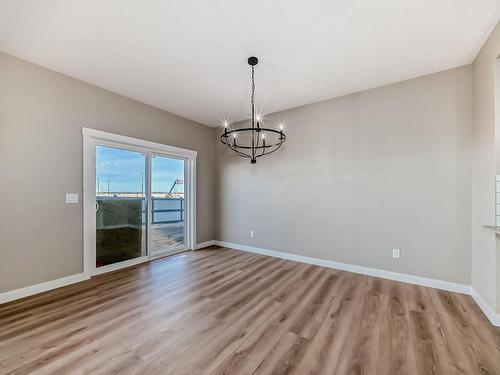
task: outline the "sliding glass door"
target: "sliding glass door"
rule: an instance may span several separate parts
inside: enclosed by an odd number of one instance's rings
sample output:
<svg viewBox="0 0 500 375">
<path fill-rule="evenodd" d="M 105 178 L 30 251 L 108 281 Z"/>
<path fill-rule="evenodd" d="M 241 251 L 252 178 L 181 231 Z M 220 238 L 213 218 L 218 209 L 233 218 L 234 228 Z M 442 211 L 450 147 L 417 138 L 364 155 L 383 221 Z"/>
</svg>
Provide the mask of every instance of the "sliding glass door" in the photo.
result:
<svg viewBox="0 0 500 375">
<path fill-rule="evenodd" d="M 96 254 L 95 267 L 97 268 L 147 256 L 147 231 L 146 208 L 147 204 L 145 188 L 146 184 L 146 172 L 147 164 L 146 155 L 140 152 L 98 145 L 95 150 L 96 212 Z"/>
<path fill-rule="evenodd" d="M 151 205 L 150 246 L 151 254 L 154 255 L 182 250 L 185 246 L 185 209 L 186 205 L 185 200 L 184 182 L 185 178 L 185 160 L 154 154 L 151 160 Z"/>
<path fill-rule="evenodd" d="M 192 159 L 161 154 L 145 148 L 115 144 L 111 141 L 94 141 L 95 161 L 93 170 L 95 185 L 92 208 L 94 219 L 93 241 L 95 245 L 95 260 L 91 266 L 96 274 L 145 261 L 151 258 L 183 251 L 191 246 L 187 228 L 193 228 L 190 217 L 192 213 L 188 198 L 194 195 L 187 193 L 194 175 L 193 169 L 188 169 Z"/>
</svg>

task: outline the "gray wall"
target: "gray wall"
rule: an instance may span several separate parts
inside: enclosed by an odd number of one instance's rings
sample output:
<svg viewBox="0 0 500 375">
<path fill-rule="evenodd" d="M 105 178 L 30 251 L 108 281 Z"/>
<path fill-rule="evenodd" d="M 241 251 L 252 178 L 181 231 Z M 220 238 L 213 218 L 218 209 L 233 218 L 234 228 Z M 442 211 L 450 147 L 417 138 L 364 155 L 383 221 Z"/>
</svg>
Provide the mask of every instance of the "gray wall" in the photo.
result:
<svg viewBox="0 0 500 375">
<path fill-rule="evenodd" d="M 468 66 L 270 115 L 265 120 L 286 119 L 288 139 L 283 149 L 251 166 L 247 160 L 236 158 L 221 147 L 215 130 L 4 54 L 0 54 L 0 191 L 2 203 L 0 214 L 0 292 L 6 291 L 82 272 L 82 205 L 65 205 L 64 193 L 82 191 L 82 126 L 197 150 L 197 242 L 215 239 L 376 268 L 469 284 L 471 271 L 471 222 L 472 72 Z M 391 259 L 391 248 L 401 248 L 402 256 L 399 261 Z M 256 238 L 250 239 L 249 230 L 255 230 Z M 478 142 L 474 149 L 476 154 L 481 152 Z"/>
<path fill-rule="evenodd" d="M 0 52 L 0 195 L 1 199 L 0 222 L 0 292 L 11 290 L 83 272 L 82 175 L 82 126 L 107 131 L 198 151 L 197 166 L 197 241 L 201 242 L 214 239 L 214 226 L 215 146 L 213 129 L 57 73 L 4 54 Z M 80 192 L 80 203 L 75 205 L 64 203 L 66 192 Z"/>
<path fill-rule="evenodd" d="M 500 53 L 500 23 L 495 28 L 482 48 L 473 64 L 474 94 L 473 162 L 472 189 L 472 286 L 492 308 L 500 312 L 500 258 L 496 249 L 495 234 L 482 225 L 494 225 L 495 219 L 495 191 L 496 153 L 500 152 L 500 146 L 497 141 L 497 151 L 495 151 L 495 133 L 500 133 L 495 128 L 495 77 L 496 59 Z"/>
<path fill-rule="evenodd" d="M 279 152 L 259 160 L 253 167 L 249 162 L 233 155 L 218 144 L 217 163 L 219 203 L 219 238 L 224 241 L 415 275 L 466 284 L 470 284 L 471 172 L 472 82 L 471 66 L 467 66 L 351 95 L 293 109 L 269 116 L 265 119 L 271 124 L 286 118 L 288 140 Z M 392 248 L 401 248 L 401 260 L 392 260 Z M 249 230 L 255 230 L 255 239 L 249 237 Z"/>
</svg>

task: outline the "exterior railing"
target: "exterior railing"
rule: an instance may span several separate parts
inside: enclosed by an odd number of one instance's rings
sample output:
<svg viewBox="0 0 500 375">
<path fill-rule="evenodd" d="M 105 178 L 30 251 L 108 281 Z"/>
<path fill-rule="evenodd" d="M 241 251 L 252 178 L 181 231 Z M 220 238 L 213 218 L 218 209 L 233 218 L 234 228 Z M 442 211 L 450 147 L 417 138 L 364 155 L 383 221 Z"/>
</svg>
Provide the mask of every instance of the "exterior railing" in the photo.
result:
<svg viewBox="0 0 500 375">
<path fill-rule="evenodd" d="M 176 223 L 184 221 L 184 198 L 152 198 L 152 219 L 151 223 L 153 224 Z"/>
<path fill-rule="evenodd" d="M 184 198 L 156 198 L 156 197 L 151 200 L 152 205 L 151 210 L 152 215 L 151 218 L 151 224 L 158 224 L 179 223 L 184 221 L 185 214 L 184 213 L 185 207 Z M 97 196 L 96 200 L 100 208 L 101 212 L 105 211 L 107 201 L 111 204 L 119 202 L 119 201 L 132 203 L 140 201 L 142 205 L 142 222 L 146 223 L 146 201 L 144 197 L 105 196 Z M 119 218 L 114 219 L 114 221 L 130 221 L 126 219 L 123 214 L 120 214 L 121 219 Z M 109 207 L 112 211 L 114 208 Z"/>
</svg>

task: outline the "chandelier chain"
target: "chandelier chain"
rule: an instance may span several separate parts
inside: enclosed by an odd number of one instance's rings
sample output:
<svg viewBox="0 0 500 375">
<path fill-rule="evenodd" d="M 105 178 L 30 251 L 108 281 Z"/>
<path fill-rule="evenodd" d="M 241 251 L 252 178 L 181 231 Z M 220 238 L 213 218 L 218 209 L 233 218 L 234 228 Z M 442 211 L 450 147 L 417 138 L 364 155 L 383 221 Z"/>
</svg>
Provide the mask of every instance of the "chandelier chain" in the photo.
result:
<svg viewBox="0 0 500 375">
<path fill-rule="evenodd" d="M 255 127 L 255 83 L 254 66 L 251 66 L 251 117 L 252 129 L 256 128 Z M 252 131 L 252 160 L 255 160 L 255 133 L 256 132 Z"/>
</svg>

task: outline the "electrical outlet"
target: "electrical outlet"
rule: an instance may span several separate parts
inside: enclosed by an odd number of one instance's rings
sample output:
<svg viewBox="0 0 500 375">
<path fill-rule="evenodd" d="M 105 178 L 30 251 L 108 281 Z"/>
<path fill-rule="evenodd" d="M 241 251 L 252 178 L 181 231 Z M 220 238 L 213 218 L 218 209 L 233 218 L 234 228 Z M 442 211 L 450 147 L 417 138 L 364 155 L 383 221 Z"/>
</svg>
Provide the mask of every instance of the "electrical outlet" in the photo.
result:
<svg viewBox="0 0 500 375">
<path fill-rule="evenodd" d="M 252 230 L 250 230 L 250 238 L 254 238 L 254 231 Z"/>
<path fill-rule="evenodd" d="M 400 257 L 400 249 L 393 249 L 392 252 L 392 257 L 396 259 L 399 259 Z"/>
</svg>

